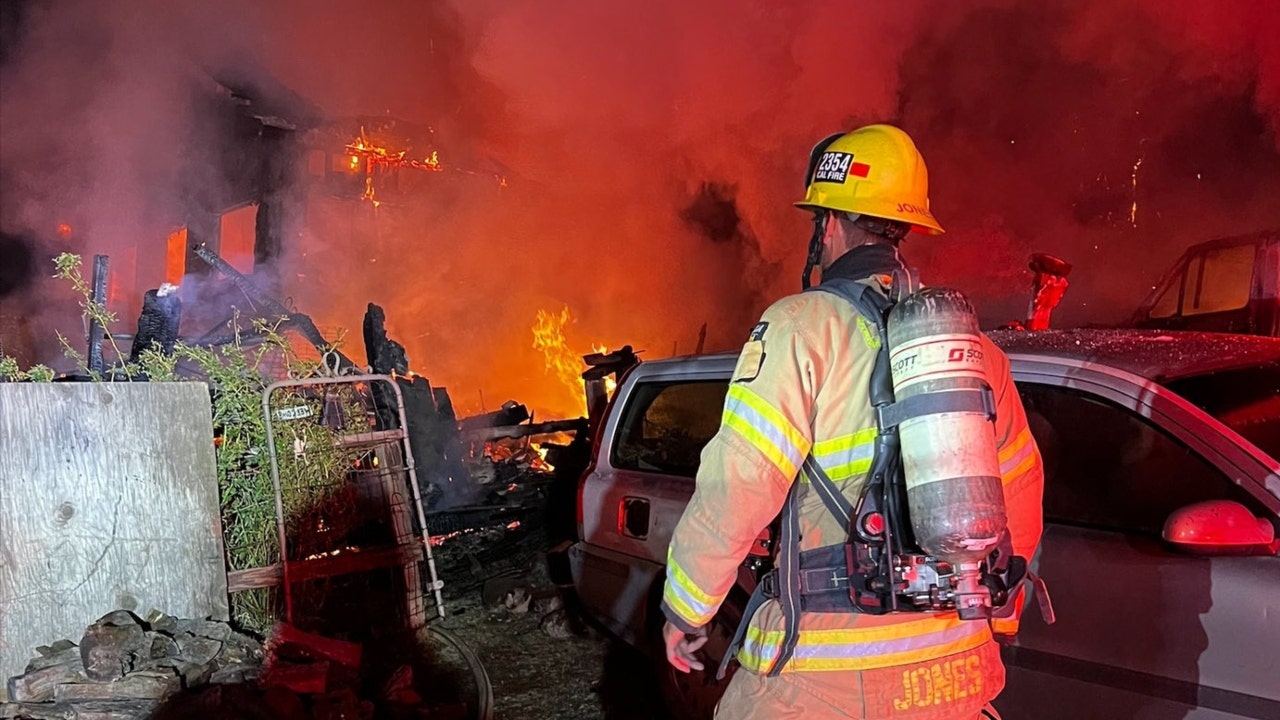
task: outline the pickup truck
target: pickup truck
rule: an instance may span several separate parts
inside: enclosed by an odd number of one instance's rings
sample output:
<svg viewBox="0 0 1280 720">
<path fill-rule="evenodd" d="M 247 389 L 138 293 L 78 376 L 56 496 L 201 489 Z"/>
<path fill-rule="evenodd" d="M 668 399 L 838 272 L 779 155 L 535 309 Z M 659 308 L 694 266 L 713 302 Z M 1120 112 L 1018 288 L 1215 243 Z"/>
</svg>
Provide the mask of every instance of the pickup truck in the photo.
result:
<svg viewBox="0 0 1280 720">
<path fill-rule="evenodd" d="M 993 332 L 990 337 L 1006 351 L 1046 467 L 1045 531 L 1036 566 L 1049 585 L 1059 621 L 1050 629 L 1034 611 L 1027 613 L 1016 641 L 1003 648 L 1009 683 L 996 704 L 1006 718 L 1195 718 L 1280 718 L 1280 555 L 1280 462 L 1280 338 L 1131 330 Z M 679 674 L 668 668 L 658 640 L 662 617 L 658 609 L 669 539 L 693 490 L 701 449 L 717 430 L 735 355 L 717 354 L 640 363 L 626 373 L 595 426 L 591 463 L 577 485 L 578 540 L 566 551 L 573 580 L 583 610 L 625 642 L 650 653 L 667 707 L 679 718 L 709 718 L 727 682 L 715 682 L 714 673 L 767 551 L 747 555 L 736 586 L 710 627 L 705 673 Z"/>
<path fill-rule="evenodd" d="M 1125 325 L 1138 328 L 1190 330 L 1280 336 L 1280 229 L 1219 239 L 1194 245 L 1186 251 L 1164 276 Z"/>
</svg>

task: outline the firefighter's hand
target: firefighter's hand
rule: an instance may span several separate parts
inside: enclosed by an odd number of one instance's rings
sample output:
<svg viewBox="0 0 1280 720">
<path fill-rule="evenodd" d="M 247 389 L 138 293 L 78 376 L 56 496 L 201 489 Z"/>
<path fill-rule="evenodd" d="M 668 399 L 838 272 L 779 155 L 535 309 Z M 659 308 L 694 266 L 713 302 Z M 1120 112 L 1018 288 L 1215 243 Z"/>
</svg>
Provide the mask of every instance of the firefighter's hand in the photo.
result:
<svg viewBox="0 0 1280 720">
<path fill-rule="evenodd" d="M 704 669 L 703 663 L 694 657 L 694 653 L 708 641 L 706 628 L 701 628 L 694 634 L 687 634 L 669 622 L 665 622 L 663 630 L 663 636 L 665 644 L 667 659 L 676 670 L 687 674 L 692 669 L 700 671 Z"/>
</svg>

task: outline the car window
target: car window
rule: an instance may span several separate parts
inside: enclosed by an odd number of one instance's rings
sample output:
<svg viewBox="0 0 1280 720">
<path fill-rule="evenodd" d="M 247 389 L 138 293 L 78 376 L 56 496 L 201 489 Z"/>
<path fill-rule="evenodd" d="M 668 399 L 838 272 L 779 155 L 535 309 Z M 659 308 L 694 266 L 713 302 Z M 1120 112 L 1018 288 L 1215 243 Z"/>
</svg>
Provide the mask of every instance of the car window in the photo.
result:
<svg viewBox="0 0 1280 720">
<path fill-rule="evenodd" d="M 1168 387 L 1243 436 L 1274 459 L 1280 459 L 1280 362 L 1272 362 L 1258 366 L 1189 377 L 1166 383 Z"/>
<path fill-rule="evenodd" d="M 1245 307 L 1249 300 L 1257 248 L 1252 243 L 1209 250 L 1191 261 L 1188 277 L 1187 290 L 1182 303 L 1182 315 L 1187 316 L 1234 310 Z"/>
<path fill-rule="evenodd" d="M 1175 509 L 1204 500 L 1227 499 L 1241 502 L 1255 512 L 1261 511 L 1254 499 L 1211 464 L 1142 417 L 1115 404 L 1081 392 L 1052 386 L 1025 384 L 1019 386 L 1031 429 L 1043 456 L 1045 468 L 1044 512 L 1047 521 L 1160 537 L 1164 522 Z"/>
<path fill-rule="evenodd" d="M 640 382 L 635 386 L 628 400 L 619 424 L 611 461 L 615 468 L 688 477 L 696 476 L 702 449 L 719 429 L 728 381 L 670 383 Z"/>
</svg>

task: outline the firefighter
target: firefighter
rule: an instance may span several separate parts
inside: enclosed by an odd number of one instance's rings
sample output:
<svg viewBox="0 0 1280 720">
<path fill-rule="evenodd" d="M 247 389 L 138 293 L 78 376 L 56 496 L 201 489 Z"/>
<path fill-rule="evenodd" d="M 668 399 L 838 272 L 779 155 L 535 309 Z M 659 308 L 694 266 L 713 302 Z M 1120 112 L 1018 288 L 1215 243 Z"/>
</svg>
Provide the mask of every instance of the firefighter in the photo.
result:
<svg viewBox="0 0 1280 720">
<path fill-rule="evenodd" d="M 851 304 L 828 292 L 805 292 L 782 298 L 764 313 L 740 354 L 730 383 L 720 429 L 704 450 L 695 491 L 671 538 L 662 606 L 667 659 L 680 672 L 709 671 L 697 657 L 711 621 L 734 583 L 747 550 L 790 501 L 797 504 L 800 551 L 842 543 L 850 536 L 813 489 L 804 463 L 814 461 L 847 498 L 856 498 L 868 475 L 877 428 L 868 390 L 880 338 Z M 1005 619 L 960 620 L 956 611 L 901 611 L 884 614 L 794 611 L 799 631 L 787 642 L 786 609 L 770 598 L 751 613 L 736 658 L 740 665 L 715 712 L 721 720 L 842 718 L 920 720 L 969 720 L 995 716 L 989 704 L 1004 686 L 1004 670 L 995 638 L 1016 630 L 1017 612 Z M 896 126 L 872 125 L 826 139 L 812 152 L 802 207 L 815 213 L 815 227 L 804 285 L 816 264 L 824 280 L 847 277 L 888 296 L 895 281 L 913 276 L 897 249 L 909 231 L 937 235 L 944 231 L 930 211 L 925 163 L 910 137 Z M 995 431 L 1010 536 L 1015 554 L 1031 559 L 1041 535 L 1043 470 L 1005 355 L 983 335 L 984 369 L 996 402 Z M 1021 610 L 1022 594 L 1009 606 Z"/>
</svg>

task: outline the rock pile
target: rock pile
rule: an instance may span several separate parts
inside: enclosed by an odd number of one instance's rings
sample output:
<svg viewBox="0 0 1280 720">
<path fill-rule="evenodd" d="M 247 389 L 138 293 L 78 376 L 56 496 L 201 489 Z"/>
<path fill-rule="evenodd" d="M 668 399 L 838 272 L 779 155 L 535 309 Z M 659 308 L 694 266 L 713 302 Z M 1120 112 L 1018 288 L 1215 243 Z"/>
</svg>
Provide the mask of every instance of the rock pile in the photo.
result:
<svg viewBox="0 0 1280 720">
<path fill-rule="evenodd" d="M 182 620 L 154 610 L 143 619 L 123 610 L 108 613 L 88 627 L 78 644 L 66 639 L 37 648 L 38 656 L 31 660 L 23 674 L 7 680 L 8 702 L 0 705 L 0 718 L 29 718 L 33 720 L 142 720 L 149 717 L 166 698 L 180 691 L 221 684 L 238 683 L 258 677 L 263 659 L 263 648 L 257 640 L 237 632 L 225 623 L 208 620 Z"/>
</svg>

